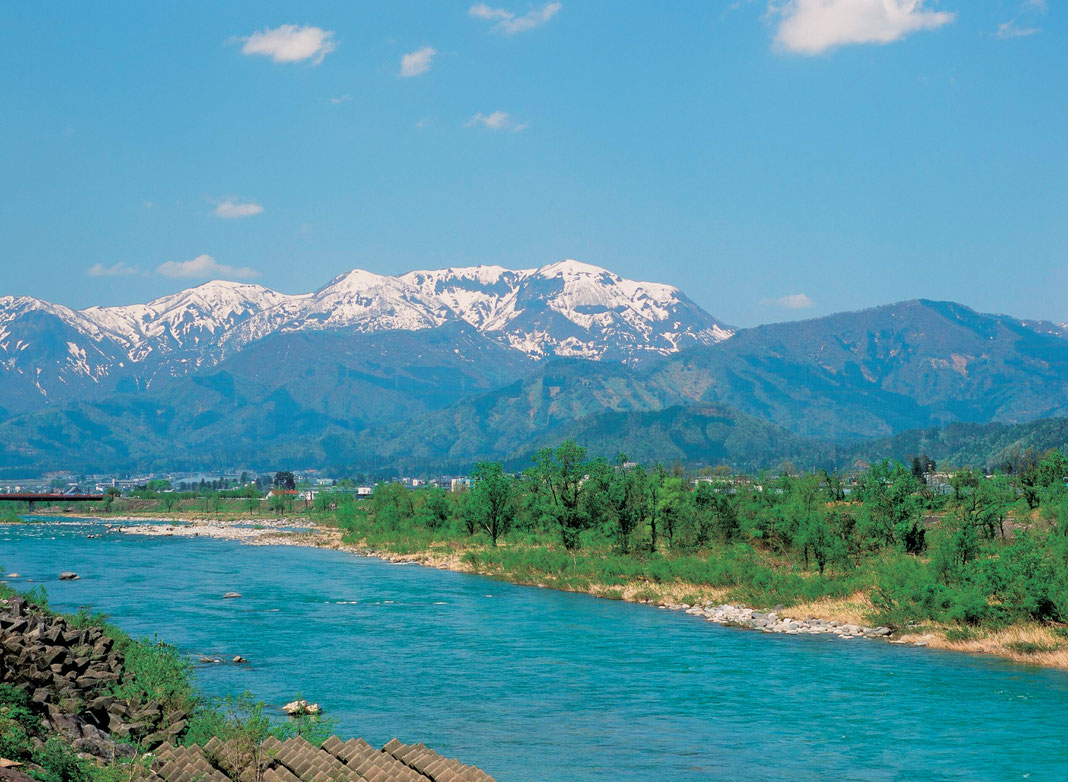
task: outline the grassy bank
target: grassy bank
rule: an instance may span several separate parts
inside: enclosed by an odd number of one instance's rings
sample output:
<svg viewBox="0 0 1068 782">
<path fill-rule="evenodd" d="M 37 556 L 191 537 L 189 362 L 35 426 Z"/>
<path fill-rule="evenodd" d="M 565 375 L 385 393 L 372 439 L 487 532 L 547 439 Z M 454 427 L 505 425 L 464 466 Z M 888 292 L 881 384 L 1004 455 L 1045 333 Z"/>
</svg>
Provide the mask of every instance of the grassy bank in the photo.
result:
<svg viewBox="0 0 1068 782">
<path fill-rule="evenodd" d="M 848 476 L 823 473 L 741 475 L 719 470 L 694 481 L 680 470 L 590 459 L 572 442 L 555 449 L 540 452 L 529 470 L 518 476 L 506 474 L 498 463 L 479 464 L 464 492 L 379 483 L 371 500 L 325 491 L 308 503 L 203 496 L 181 500 L 147 496 L 113 501 L 107 513 L 227 521 L 303 520 L 334 532 L 307 540 L 308 544 L 342 546 L 513 581 L 622 599 L 671 604 L 729 602 L 765 609 L 782 606 L 784 614 L 891 627 L 897 637 L 948 648 L 992 653 L 1018 660 L 1068 668 L 1068 459 L 1058 452 L 1024 455 L 991 477 L 965 469 L 932 475 L 933 463 L 918 457 L 911 466 L 885 462 Z"/>
<path fill-rule="evenodd" d="M 495 465 L 481 465 L 472 488 L 460 494 L 380 485 L 372 502 L 356 503 L 339 498 L 334 507 L 311 517 L 336 527 L 348 546 L 522 583 L 661 604 L 729 602 L 766 610 L 782 605 L 782 614 L 891 627 L 896 638 L 952 649 L 990 653 L 1030 663 L 1068 668 L 1068 519 L 1067 460 L 1056 450 L 1011 473 L 988 476 L 958 470 L 942 491 L 932 491 L 922 472 L 891 463 L 878 464 L 853 479 L 829 475 L 715 475 L 694 483 L 671 471 L 584 460 L 582 450 L 567 442 L 559 450 L 541 453 L 535 467 L 520 477 L 504 476 Z"/>
</svg>

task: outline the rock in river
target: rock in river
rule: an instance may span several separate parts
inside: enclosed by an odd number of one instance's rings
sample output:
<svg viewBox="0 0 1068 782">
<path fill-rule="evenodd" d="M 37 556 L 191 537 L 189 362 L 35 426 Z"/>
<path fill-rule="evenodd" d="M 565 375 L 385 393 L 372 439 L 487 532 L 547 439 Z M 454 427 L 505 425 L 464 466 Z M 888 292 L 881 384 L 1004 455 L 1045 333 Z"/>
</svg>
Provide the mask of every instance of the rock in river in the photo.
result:
<svg viewBox="0 0 1068 782">
<path fill-rule="evenodd" d="M 232 599 L 241 597 L 241 594 L 237 592 L 228 592 L 223 595 L 223 599 Z"/>
<path fill-rule="evenodd" d="M 60 574 L 60 580 L 67 581 L 80 579 L 77 573 L 69 571 L 65 571 Z"/>
<path fill-rule="evenodd" d="M 286 704 L 282 707 L 282 711 L 291 716 L 314 715 L 318 715 L 322 713 L 322 709 L 318 704 L 310 703 L 304 700 L 296 700 Z"/>
</svg>

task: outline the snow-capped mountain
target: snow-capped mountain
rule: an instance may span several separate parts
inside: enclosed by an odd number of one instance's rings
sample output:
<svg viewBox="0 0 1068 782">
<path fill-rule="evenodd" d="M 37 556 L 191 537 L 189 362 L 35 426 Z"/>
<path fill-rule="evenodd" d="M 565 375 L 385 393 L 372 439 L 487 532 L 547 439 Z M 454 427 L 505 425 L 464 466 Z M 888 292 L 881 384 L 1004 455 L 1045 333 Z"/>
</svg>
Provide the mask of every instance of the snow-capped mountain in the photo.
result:
<svg viewBox="0 0 1068 782">
<path fill-rule="evenodd" d="M 312 294 L 286 295 L 255 285 L 214 281 L 141 305 L 89 308 L 81 311 L 27 297 L 0 297 L 0 411 L 18 412 L 54 402 L 97 398 L 112 392 L 147 388 L 163 377 L 178 377 L 213 365 L 272 334 L 323 331 L 361 333 L 428 330 L 452 323 L 466 323 L 491 340 L 534 358 L 563 356 L 632 362 L 644 355 L 669 354 L 691 344 L 714 344 L 734 334 L 672 286 L 628 280 L 599 267 L 568 260 L 537 268 L 517 271 L 489 265 L 384 276 L 357 269 L 343 274 Z"/>
<path fill-rule="evenodd" d="M 10 412 L 31 409 L 44 403 L 68 401 L 76 397 L 80 389 L 87 387 L 115 388 L 111 378 L 116 365 L 122 362 L 122 348 L 90 318 L 75 310 L 29 297 L 0 297 L 0 411 Z"/>
<path fill-rule="evenodd" d="M 296 297 L 250 318 L 228 339 L 240 346 L 274 332 L 351 329 L 361 332 L 388 330 L 420 330 L 462 320 L 486 335 L 533 357 L 564 356 L 628 361 L 647 353 L 668 354 L 690 344 L 711 344 L 727 338 L 733 333 L 672 286 L 627 280 L 602 268 L 569 260 L 534 269 L 512 271 L 495 265 L 412 272 L 392 278 L 356 269 L 340 276 L 312 295 Z"/>
<path fill-rule="evenodd" d="M 168 357 L 194 368 L 205 363 L 215 363 L 223 353 L 222 340 L 229 332 L 255 315 L 297 298 L 278 293 L 261 286 L 223 281 L 214 281 L 141 305 L 110 307 L 93 307 L 79 313 L 124 346 L 129 361 L 137 362 Z"/>
</svg>

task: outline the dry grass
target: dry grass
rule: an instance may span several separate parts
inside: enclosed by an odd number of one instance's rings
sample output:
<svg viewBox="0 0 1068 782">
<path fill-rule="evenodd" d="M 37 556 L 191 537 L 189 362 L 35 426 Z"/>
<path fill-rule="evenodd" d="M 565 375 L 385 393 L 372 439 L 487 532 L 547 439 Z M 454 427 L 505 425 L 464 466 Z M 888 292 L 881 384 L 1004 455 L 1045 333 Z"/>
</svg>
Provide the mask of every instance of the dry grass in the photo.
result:
<svg viewBox="0 0 1068 782">
<path fill-rule="evenodd" d="M 848 597 L 842 598 L 826 598 L 806 603 L 797 604 L 785 609 L 781 612 L 784 616 L 795 619 L 805 619 L 809 617 L 827 620 L 837 620 L 848 624 L 867 625 L 873 608 L 872 604 L 867 594 L 863 592 L 858 592 Z"/>
<path fill-rule="evenodd" d="M 672 605 L 706 603 L 719 603 L 723 602 L 729 590 L 725 588 L 721 588 L 683 583 L 630 582 L 622 586 L 610 587 L 599 585 L 591 586 L 590 593 L 599 596 L 617 596 L 613 595 L 602 595 L 606 592 L 618 593 L 618 599 L 634 602 L 648 602 L 659 605 Z"/>
<path fill-rule="evenodd" d="M 931 626 L 928 635 L 902 635 L 901 640 L 916 642 L 924 639 L 929 647 L 958 651 L 989 654 L 1010 659 L 1019 662 L 1063 669 L 1068 669 L 1068 643 L 1050 628 L 1042 625 L 1029 624 L 1014 626 L 1000 630 L 983 632 L 975 637 L 962 640 L 950 640 L 946 637 L 947 627 Z"/>
</svg>

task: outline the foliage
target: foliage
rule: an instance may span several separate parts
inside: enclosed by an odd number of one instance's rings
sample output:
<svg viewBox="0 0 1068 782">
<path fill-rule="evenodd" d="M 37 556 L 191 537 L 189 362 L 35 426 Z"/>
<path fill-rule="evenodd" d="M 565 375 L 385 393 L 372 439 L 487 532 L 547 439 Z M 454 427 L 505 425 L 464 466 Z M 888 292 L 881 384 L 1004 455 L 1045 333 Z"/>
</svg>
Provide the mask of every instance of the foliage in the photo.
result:
<svg viewBox="0 0 1068 782">
<path fill-rule="evenodd" d="M 679 584 L 729 590 L 732 598 L 757 606 L 786 605 L 865 593 L 873 604 L 870 620 L 896 627 L 936 620 L 960 628 L 999 627 L 1016 622 L 1062 622 L 1068 619 L 1068 495 L 1061 477 L 1068 463 L 1059 452 L 1048 452 L 1024 465 L 1040 509 L 1033 517 L 1028 495 L 1013 475 L 949 469 L 949 492 L 932 491 L 928 481 L 934 466 L 929 456 L 917 457 L 912 466 L 884 460 L 850 476 L 830 473 L 741 475 L 725 469 L 709 470 L 693 481 L 678 467 L 636 465 L 621 454 L 612 463 L 588 457 L 583 448 L 567 440 L 556 448 L 537 452 L 533 466 L 516 479 L 495 463 L 480 463 L 471 490 L 458 494 L 436 489 L 411 491 L 398 484 L 379 486 L 370 514 L 339 507 L 335 517 L 351 542 L 411 555 L 440 547 L 460 549 L 466 564 L 476 571 L 524 582 L 616 594 L 628 584 L 636 590 Z"/>
</svg>

